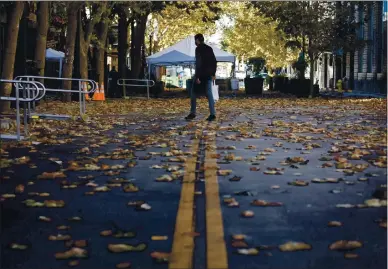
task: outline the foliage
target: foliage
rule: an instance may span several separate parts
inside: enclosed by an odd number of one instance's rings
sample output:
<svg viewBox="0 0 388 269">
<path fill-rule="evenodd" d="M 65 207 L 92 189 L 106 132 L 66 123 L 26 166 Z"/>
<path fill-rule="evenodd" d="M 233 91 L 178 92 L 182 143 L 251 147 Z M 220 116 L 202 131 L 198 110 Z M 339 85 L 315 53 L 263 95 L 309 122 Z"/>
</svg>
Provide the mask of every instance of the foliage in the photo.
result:
<svg viewBox="0 0 388 269">
<path fill-rule="evenodd" d="M 228 12 L 230 15 L 230 19 L 234 21 L 234 24 L 224 26 L 224 37 L 223 46 L 230 51 L 238 56 L 246 58 L 255 57 L 261 57 L 265 59 L 267 67 L 273 68 L 285 66 L 286 65 L 296 58 L 297 54 L 285 46 L 287 41 L 283 32 L 277 29 L 277 23 L 270 20 L 262 15 L 256 13 L 256 11 L 253 7 L 242 2 L 230 3 L 226 3 Z"/>
<path fill-rule="evenodd" d="M 215 22 L 219 17 L 218 13 L 220 12 L 219 4 L 212 2 L 201 2 L 177 2 L 167 5 L 161 12 L 153 12 L 151 18 L 148 22 L 148 24 L 146 36 L 152 36 L 154 41 L 153 51 L 155 52 L 172 45 L 190 35 L 193 35 L 197 33 L 202 33 L 205 35 L 210 35 L 215 33 L 216 27 Z"/>
</svg>

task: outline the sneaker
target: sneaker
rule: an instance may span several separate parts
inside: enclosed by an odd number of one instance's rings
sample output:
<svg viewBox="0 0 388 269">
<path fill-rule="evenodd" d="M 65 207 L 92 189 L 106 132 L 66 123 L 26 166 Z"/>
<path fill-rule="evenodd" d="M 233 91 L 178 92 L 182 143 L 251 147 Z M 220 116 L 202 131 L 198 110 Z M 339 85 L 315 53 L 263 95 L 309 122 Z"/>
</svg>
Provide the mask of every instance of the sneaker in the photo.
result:
<svg viewBox="0 0 388 269">
<path fill-rule="evenodd" d="M 213 121 L 217 118 L 216 117 L 215 115 L 211 115 L 205 120 L 209 121 Z"/>
<path fill-rule="evenodd" d="M 184 118 L 187 120 L 193 120 L 196 116 L 197 115 L 191 113 L 186 117 Z"/>
</svg>

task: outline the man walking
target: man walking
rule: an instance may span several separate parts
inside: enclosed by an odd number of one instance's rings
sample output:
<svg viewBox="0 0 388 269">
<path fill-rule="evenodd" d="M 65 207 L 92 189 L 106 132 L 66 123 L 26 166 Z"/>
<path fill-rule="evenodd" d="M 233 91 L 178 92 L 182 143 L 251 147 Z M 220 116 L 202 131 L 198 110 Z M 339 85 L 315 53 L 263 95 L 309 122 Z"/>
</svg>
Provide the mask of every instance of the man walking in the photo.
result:
<svg viewBox="0 0 388 269">
<path fill-rule="evenodd" d="M 217 67 L 217 62 L 212 48 L 204 43 L 204 36 L 201 34 L 196 34 L 195 37 L 195 42 L 196 46 L 195 55 L 196 59 L 195 80 L 192 87 L 190 91 L 191 103 L 191 110 L 189 115 L 184 119 L 189 120 L 195 119 L 196 115 L 196 97 L 194 83 L 198 84 L 204 83 L 206 87 L 207 96 L 209 105 L 210 115 L 207 119 L 209 121 L 214 121 L 216 118 L 215 103 L 214 98 L 212 92 L 212 85 L 215 78 L 216 71 Z"/>
</svg>

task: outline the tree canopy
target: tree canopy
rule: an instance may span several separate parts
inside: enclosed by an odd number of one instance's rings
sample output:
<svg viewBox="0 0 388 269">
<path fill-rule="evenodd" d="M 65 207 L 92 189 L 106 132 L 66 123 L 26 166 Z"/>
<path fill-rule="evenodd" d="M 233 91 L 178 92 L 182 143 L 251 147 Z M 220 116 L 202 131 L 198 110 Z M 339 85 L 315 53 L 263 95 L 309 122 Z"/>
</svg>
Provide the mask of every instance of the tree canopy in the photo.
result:
<svg viewBox="0 0 388 269">
<path fill-rule="evenodd" d="M 223 46 L 225 48 L 238 56 L 246 58 L 260 57 L 266 60 L 266 65 L 271 68 L 282 67 L 293 61 L 298 56 L 295 52 L 288 48 L 286 48 L 286 36 L 282 31 L 278 29 L 278 24 L 266 17 L 257 13 L 255 8 L 243 2 L 224 3 L 230 18 L 233 22 L 232 25 L 224 25 L 224 37 Z"/>
</svg>

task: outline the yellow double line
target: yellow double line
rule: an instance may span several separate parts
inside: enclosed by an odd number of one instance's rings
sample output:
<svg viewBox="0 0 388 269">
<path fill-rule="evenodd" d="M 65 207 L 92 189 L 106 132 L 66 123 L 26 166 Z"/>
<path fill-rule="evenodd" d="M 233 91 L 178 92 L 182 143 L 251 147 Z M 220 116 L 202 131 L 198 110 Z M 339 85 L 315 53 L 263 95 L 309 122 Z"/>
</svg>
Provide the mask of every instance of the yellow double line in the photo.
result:
<svg viewBox="0 0 388 269">
<path fill-rule="evenodd" d="M 206 206 L 206 233 L 207 269 L 228 269 L 227 256 L 220 203 L 217 173 L 215 133 L 206 136 L 207 140 L 205 155 L 205 184 Z M 181 195 L 176 222 L 172 250 L 169 265 L 169 269 L 189 269 L 193 268 L 194 239 L 195 226 L 194 219 L 194 205 L 195 177 L 196 163 L 198 156 L 195 154 L 186 161 L 185 173 L 182 186 Z M 197 153 L 199 148 L 199 144 L 200 140 L 198 138 L 193 141 L 192 152 Z M 203 130 L 200 130 L 201 137 Z"/>
</svg>

